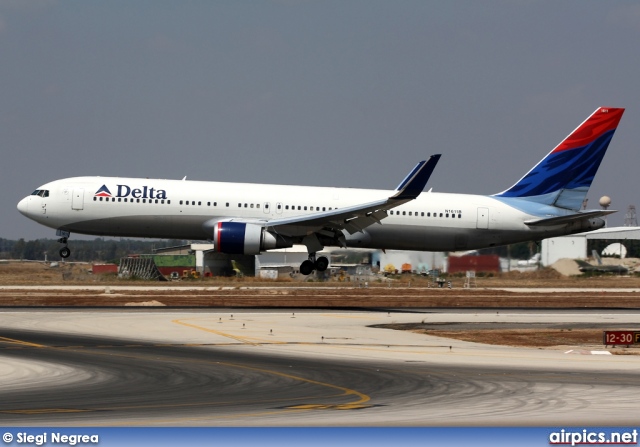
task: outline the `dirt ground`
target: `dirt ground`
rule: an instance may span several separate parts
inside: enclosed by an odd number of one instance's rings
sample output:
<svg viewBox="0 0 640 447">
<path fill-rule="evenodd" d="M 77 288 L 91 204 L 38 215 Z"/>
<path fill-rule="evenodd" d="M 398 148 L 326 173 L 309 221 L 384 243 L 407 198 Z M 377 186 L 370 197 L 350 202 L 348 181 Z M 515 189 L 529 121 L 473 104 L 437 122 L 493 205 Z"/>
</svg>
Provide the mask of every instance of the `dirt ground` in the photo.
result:
<svg viewBox="0 0 640 447">
<path fill-rule="evenodd" d="M 165 306 L 191 308 L 343 308 L 380 309 L 443 308 L 599 308 L 640 309 L 640 278 L 614 276 L 566 277 L 550 269 L 526 273 L 513 272 L 487 277 L 478 277 L 474 288 L 463 288 L 464 278 L 451 276 L 452 288 L 436 288 L 426 278 L 408 275 L 390 279 L 354 279 L 350 282 L 299 280 L 261 281 L 255 278 L 208 278 L 166 282 L 118 279 L 115 275 L 92 275 L 89 264 L 67 264 L 57 267 L 35 262 L 0 262 L 0 307 L 160 307 Z M 602 346 L 602 328 L 525 329 L 438 330 L 408 327 L 403 329 L 425 331 L 432 335 L 484 343 L 518 346 L 546 347 L 553 346 Z M 587 292 L 509 292 L 493 288 L 551 288 L 587 288 L 595 290 Z M 160 290 L 146 291 L 115 291 L 110 287 L 117 286 L 158 286 Z M 54 290 L 52 286 L 105 286 L 97 290 Z M 619 354 L 638 354 L 639 348 L 612 350 Z M 47 286 L 40 290 L 11 288 L 25 285 Z M 183 287 L 185 291 L 161 290 L 169 285 Z M 192 290 L 193 286 L 206 289 Z"/>
<path fill-rule="evenodd" d="M 146 281 L 118 279 L 115 275 L 91 275 L 91 264 L 83 263 L 64 263 L 52 268 L 50 263 L 34 262 L 16 262 L 0 261 L 0 286 L 15 285 L 112 285 L 150 284 Z M 565 276 L 550 268 L 526 272 L 513 271 L 506 273 L 483 275 L 479 273 L 476 282 L 476 288 L 522 288 L 541 287 L 564 288 L 640 288 L 640 276 L 620 276 L 611 274 L 588 276 L 583 275 Z M 302 277 L 295 279 L 289 278 L 267 281 L 252 277 L 236 278 L 217 277 L 174 281 L 167 283 L 152 283 L 157 285 L 169 284 L 173 286 L 202 286 L 206 287 L 227 286 L 264 286 L 268 287 L 291 286 L 301 287 L 322 285 L 351 288 L 358 285 L 357 277 L 350 281 L 340 282 L 336 280 L 321 282 L 310 275 L 306 280 Z M 421 276 L 413 275 L 399 275 L 392 278 L 371 279 L 363 278 L 371 288 L 380 287 L 406 287 L 428 287 L 429 279 Z M 465 280 L 464 274 L 446 276 L 451 283 L 454 289 L 463 287 Z"/>
</svg>

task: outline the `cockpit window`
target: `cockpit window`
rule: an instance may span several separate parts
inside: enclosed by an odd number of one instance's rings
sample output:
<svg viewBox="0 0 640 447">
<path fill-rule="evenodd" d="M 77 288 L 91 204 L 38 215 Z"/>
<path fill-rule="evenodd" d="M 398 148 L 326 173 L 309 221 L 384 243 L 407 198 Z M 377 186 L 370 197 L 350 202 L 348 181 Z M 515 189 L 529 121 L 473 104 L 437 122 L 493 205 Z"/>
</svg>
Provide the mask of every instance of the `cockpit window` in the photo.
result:
<svg viewBox="0 0 640 447">
<path fill-rule="evenodd" d="M 30 195 L 36 195 L 44 198 L 45 197 L 49 197 L 49 190 L 36 190 Z"/>
</svg>

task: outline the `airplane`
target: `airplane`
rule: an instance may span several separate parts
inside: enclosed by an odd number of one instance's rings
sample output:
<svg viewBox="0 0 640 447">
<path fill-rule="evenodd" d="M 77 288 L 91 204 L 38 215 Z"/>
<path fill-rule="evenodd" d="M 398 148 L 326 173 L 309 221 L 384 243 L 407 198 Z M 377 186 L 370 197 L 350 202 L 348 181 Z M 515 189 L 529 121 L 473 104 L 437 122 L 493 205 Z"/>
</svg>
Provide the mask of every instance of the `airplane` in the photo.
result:
<svg viewBox="0 0 640 447">
<path fill-rule="evenodd" d="M 518 260 L 517 262 L 517 266 L 522 267 L 534 266 L 538 266 L 540 264 L 541 254 L 539 253 L 535 253 L 530 259 L 526 260 Z"/>
<path fill-rule="evenodd" d="M 606 265 L 602 264 L 602 261 L 596 250 L 592 250 L 592 254 L 594 258 L 597 262 L 597 265 L 593 265 L 585 261 L 579 260 L 574 260 L 579 266 L 579 270 L 582 272 L 605 273 L 613 273 L 623 275 L 628 274 L 629 270 L 628 268 L 622 265 Z"/>
<path fill-rule="evenodd" d="M 300 272 L 305 275 L 326 270 L 330 261 L 323 256 L 316 259 L 316 254 L 326 246 L 425 251 L 457 251 L 484 248 L 596 230 L 606 225 L 601 217 L 616 211 L 609 210 L 579 210 L 624 111 L 620 108 L 600 107 L 516 183 L 505 191 L 491 195 L 454 194 L 423 191 L 440 157 L 436 154 L 418 163 L 394 191 L 344 188 L 196 181 L 108 177 L 75 177 L 52 181 L 41 186 L 17 204 L 19 212 L 38 223 L 55 229 L 61 244 L 60 257 L 67 258 L 70 254 L 68 239 L 71 232 L 101 236 L 140 237 L 213 241 L 215 251 L 222 253 L 256 255 L 265 251 L 302 244 L 307 248 L 309 258 L 300 265 Z"/>
</svg>

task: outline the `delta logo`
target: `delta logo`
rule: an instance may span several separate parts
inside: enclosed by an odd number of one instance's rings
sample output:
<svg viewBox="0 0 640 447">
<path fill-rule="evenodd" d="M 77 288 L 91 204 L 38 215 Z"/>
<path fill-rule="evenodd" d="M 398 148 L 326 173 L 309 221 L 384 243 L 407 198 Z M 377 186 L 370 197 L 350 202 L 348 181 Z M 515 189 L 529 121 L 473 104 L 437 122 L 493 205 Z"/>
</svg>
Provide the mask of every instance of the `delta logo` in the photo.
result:
<svg viewBox="0 0 640 447">
<path fill-rule="evenodd" d="M 106 185 L 103 185 L 95 194 L 95 196 L 100 197 L 112 197 L 112 195 Z"/>
<path fill-rule="evenodd" d="M 117 193 L 114 197 L 109 189 L 105 184 L 95 193 L 95 197 L 113 197 L 123 198 L 127 197 L 149 199 L 167 199 L 166 191 L 164 190 L 146 186 L 142 186 L 142 188 L 133 188 L 127 185 L 117 185 Z"/>
</svg>

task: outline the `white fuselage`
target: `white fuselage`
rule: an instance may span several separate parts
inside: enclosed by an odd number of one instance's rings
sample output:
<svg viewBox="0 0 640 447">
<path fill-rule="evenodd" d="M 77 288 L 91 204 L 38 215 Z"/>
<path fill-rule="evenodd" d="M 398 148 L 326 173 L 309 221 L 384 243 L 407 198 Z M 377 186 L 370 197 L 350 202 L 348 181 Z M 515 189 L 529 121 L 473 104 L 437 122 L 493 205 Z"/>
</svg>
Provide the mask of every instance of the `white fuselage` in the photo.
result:
<svg viewBox="0 0 640 447">
<path fill-rule="evenodd" d="M 211 221 L 231 218 L 269 220 L 310 214 L 369 202 L 386 198 L 394 192 L 383 190 L 235 183 L 104 177 L 77 177 L 59 180 L 43 185 L 37 191 L 47 192 L 28 196 L 19 203 L 18 209 L 29 218 L 48 227 L 76 233 L 109 236 L 205 240 L 212 240 Z M 600 225 L 558 225 L 551 227 L 533 228 L 526 225 L 525 221 L 551 215 L 556 209 L 552 207 L 523 208 L 490 196 L 423 192 L 418 198 L 391 210 L 381 224 L 374 224 L 353 235 L 345 234 L 348 246 L 367 248 L 431 251 L 448 251 L 472 249 L 532 240 L 596 229 Z"/>
</svg>

